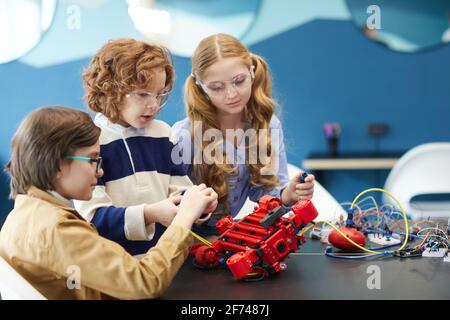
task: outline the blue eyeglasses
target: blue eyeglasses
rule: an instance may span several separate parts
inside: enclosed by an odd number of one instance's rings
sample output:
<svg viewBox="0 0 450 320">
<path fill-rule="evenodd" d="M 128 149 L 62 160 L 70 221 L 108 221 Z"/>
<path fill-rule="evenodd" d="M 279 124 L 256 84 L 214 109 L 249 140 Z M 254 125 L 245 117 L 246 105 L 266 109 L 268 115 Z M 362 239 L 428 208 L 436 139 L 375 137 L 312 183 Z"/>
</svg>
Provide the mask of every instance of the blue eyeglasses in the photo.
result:
<svg viewBox="0 0 450 320">
<path fill-rule="evenodd" d="M 66 158 L 74 160 L 79 160 L 88 162 L 92 164 L 92 163 L 96 163 L 96 173 L 98 173 L 101 167 L 102 163 L 102 157 L 94 158 L 79 156 L 67 156 Z"/>
</svg>

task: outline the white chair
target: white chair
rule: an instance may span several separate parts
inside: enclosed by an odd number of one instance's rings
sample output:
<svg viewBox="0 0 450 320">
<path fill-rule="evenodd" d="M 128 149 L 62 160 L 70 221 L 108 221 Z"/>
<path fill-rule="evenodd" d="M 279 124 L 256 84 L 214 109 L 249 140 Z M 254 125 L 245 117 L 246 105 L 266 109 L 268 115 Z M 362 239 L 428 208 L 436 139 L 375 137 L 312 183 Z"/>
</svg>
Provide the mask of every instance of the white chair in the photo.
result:
<svg viewBox="0 0 450 320">
<path fill-rule="evenodd" d="M 347 215 L 345 211 L 342 207 L 328 191 L 317 181 L 315 181 L 314 189 L 314 193 L 312 201 L 317 210 L 319 214 L 315 221 L 329 220 L 333 220 L 337 218 L 342 214 L 345 216 Z M 256 203 L 247 198 L 246 202 L 236 217 L 238 219 L 251 213 Z M 302 170 L 301 169 L 291 164 L 288 164 L 288 175 L 290 180 L 297 173 Z"/>
<path fill-rule="evenodd" d="M 450 194 L 450 142 L 444 142 L 442 143 L 429 143 L 418 146 L 410 150 L 399 159 L 389 174 L 385 184 L 384 188 L 392 193 L 400 202 L 408 215 L 415 219 L 434 217 L 450 217 L 450 201 L 422 202 L 410 201 L 415 197 L 421 195 L 446 194 Z M 395 205 L 388 195 L 383 195 L 383 202 Z"/>
<path fill-rule="evenodd" d="M 32 286 L 0 256 L 0 292 L 2 300 L 48 300 Z"/>
</svg>

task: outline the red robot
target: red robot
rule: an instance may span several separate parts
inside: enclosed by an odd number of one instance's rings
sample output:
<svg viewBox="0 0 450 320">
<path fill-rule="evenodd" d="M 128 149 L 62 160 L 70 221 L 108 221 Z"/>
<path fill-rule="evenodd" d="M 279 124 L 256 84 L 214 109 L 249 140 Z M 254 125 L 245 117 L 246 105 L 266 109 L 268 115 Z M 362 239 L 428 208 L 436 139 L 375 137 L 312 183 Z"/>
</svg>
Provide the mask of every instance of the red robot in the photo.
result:
<svg viewBox="0 0 450 320">
<path fill-rule="evenodd" d="M 242 279 L 254 275 L 261 277 L 269 276 L 285 269 L 286 265 L 284 261 L 290 253 L 295 252 L 304 241 L 304 237 L 296 235 L 304 226 L 315 219 L 318 214 L 316 209 L 310 200 L 303 200 L 296 203 L 292 208 L 293 213 L 288 217 L 283 217 L 286 213 L 279 198 L 267 195 L 259 199 L 259 205 L 254 208 L 253 212 L 237 222 L 233 220 L 231 216 L 224 217 L 215 224 L 221 235 L 211 246 L 201 245 L 194 246 L 190 253 L 195 255 L 195 262 L 201 267 L 215 267 L 222 259 L 226 260 L 226 264 L 236 279 Z"/>
</svg>

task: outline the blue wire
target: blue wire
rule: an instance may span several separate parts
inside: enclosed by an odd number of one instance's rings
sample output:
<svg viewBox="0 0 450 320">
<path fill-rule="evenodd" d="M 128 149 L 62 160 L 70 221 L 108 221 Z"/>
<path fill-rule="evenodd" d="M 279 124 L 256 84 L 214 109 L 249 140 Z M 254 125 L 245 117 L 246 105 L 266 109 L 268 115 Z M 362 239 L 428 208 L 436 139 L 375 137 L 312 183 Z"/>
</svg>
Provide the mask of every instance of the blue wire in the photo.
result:
<svg viewBox="0 0 450 320">
<path fill-rule="evenodd" d="M 332 253 L 332 249 L 334 249 L 330 246 L 328 246 L 325 250 L 325 252 L 324 252 L 326 256 L 338 259 L 351 260 L 357 260 L 364 259 L 377 256 L 391 256 L 392 254 L 388 252 L 379 253 L 375 254 L 367 254 L 359 256 L 351 256 L 339 255 Z"/>
<path fill-rule="evenodd" d="M 399 246 L 402 244 L 400 243 L 396 244 L 392 244 L 384 246 L 369 248 L 371 250 L 377 251 L 393 247 L 398 246 Z"/>
</svg>

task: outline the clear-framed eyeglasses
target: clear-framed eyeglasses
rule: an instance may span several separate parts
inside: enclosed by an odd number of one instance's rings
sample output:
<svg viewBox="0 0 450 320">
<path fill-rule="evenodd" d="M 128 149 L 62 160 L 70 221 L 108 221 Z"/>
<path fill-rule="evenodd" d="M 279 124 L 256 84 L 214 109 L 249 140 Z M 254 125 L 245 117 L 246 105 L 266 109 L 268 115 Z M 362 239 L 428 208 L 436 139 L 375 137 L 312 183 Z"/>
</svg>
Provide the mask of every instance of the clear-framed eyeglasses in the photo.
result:
<svg viewBox="0 0 450 320">
<path fill-rule="evenodd" d="M 229 80 L 219 81 L 215 81 L 207 83 L 203 83 L 198 81 L 197 84 L 200 85 L 204 92 L 211 96 L 220 98 L 225 97 L 229 90 L 228 86 L 232 86 L 234 90 L 241 91 L 245 90 L 251 87 L 253 80 L 254 76 L 253 72 L 249 71 L 248 72 L 236 75 L 233 79 Z"/>
<path fill-rule="evenodd" d="M 132 104 L 137 104 L 146 107 L 157 105 L 158 109 L 162 109 L 165 105 L 167 102 L 170 92 L 168 91 L 159 94 L 155 94 L 147 91 L 139 90 L 127 94 L 124 96 L 128 99 L 132 100 Z"/>
</svg>

